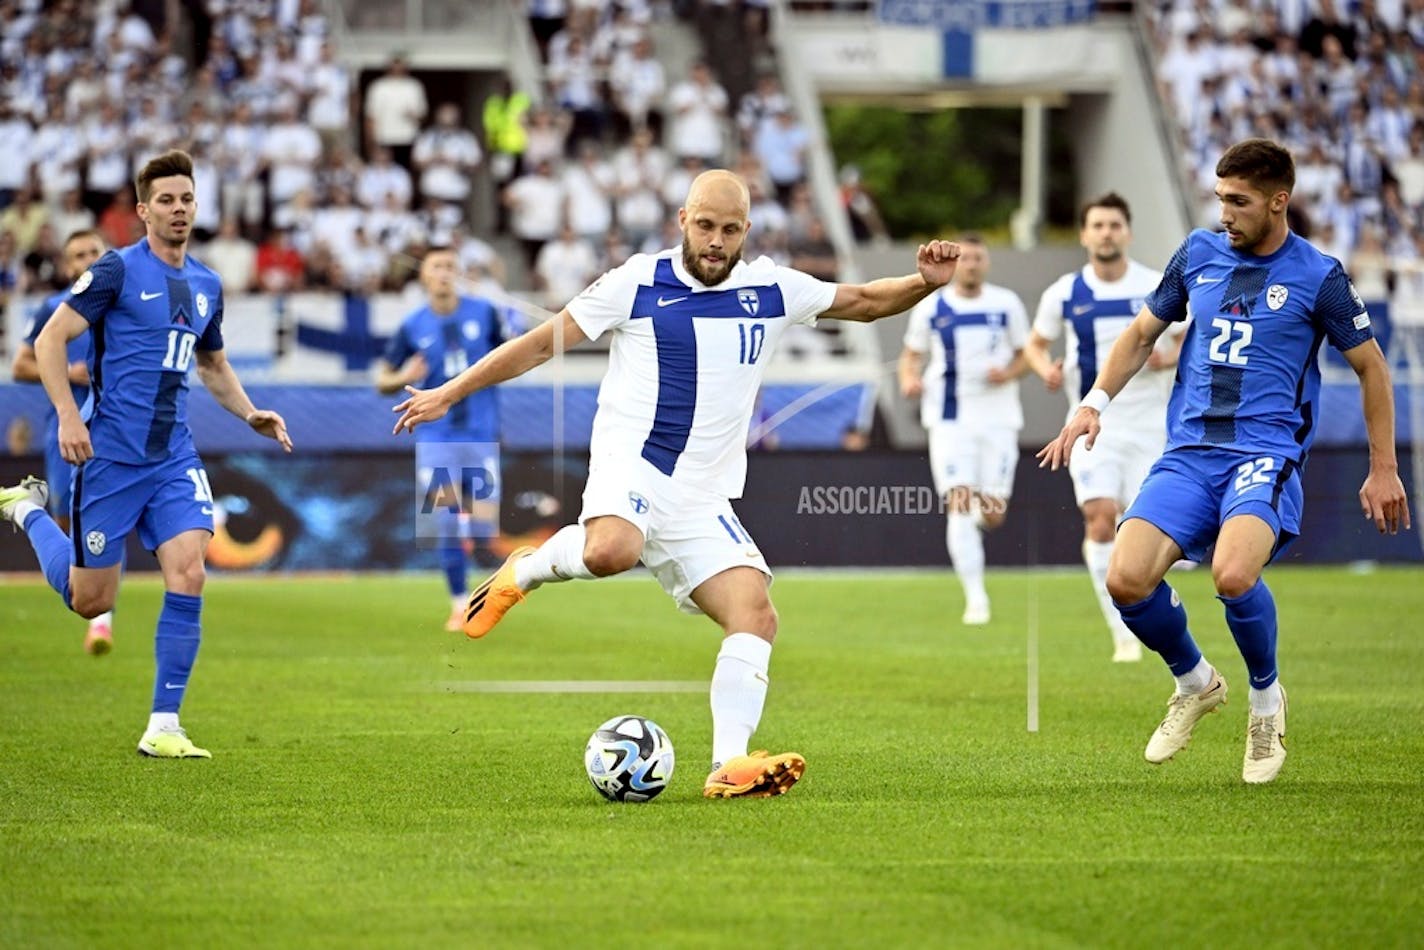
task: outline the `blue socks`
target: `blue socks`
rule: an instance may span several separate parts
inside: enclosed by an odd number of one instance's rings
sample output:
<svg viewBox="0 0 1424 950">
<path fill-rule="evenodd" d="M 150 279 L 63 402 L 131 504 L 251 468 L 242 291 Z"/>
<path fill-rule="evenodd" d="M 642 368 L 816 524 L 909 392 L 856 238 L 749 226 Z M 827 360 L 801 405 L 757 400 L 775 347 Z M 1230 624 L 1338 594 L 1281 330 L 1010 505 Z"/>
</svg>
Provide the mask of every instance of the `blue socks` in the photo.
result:
<svg viewBox="0 0 1424 950">
<path fill-rule="evenodd" d="M 1277 614 L 1273 597 L 1263 580 L 1258 579 L 1257 583 L 1243 595 L 1235 598 L 1218 597 L 1225 606 L 1226 620 L 1249 672 L 1251 687 L 1258 690 L 1265 689 L 1275 682 L 1277 675 L 1276 651 L 1277 633 Z"/>
<path fill-rule="evenodd" d="M 1202 660 L 1202 654 L 1188 631 L 1186 613 L 1176 592 L 1163 580 L 1148 598 L 1137 603 L 1128 605 L 1116 604 L 1119 613 L 1130 630 L 1150 649 L 1160 654 L 1177 677 L 1187 674 Z"/>
<path fill-rule="evenodd" d="M 41 509 L 30 513 L 24 522 L 23 528 L 36 554 L 47 581 L 60 595 L 67 607 L 72 607 L 69 574 L 72 561 L 72 546 L 70 537 L 63 532 L 52 518 Z"/>
<path fill-rule="evenodd" d="M 453 541 L 446 540 L 438 552 L 442 568 L 445 574 L 451 596 L 459 596 L 468 592 L 466 585 L 466 559 L 465 554 L 457 539 Z"/>
<path fill-rule="evenodd" d="M 178 713 L 200 644 L 200 620 L 202 597 L 167 592 L 164 596 L 163 606 L 159 616 L 155 638 L 156 672 L 152 711 L 156 713 Z"/>
</svg>

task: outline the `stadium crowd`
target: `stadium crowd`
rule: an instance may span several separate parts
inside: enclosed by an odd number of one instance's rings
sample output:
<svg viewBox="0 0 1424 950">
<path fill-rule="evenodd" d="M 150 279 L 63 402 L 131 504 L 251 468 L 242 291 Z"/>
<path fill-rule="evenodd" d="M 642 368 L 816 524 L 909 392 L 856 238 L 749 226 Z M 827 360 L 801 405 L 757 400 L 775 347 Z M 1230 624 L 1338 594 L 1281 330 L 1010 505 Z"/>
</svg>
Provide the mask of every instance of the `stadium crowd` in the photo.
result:
<svg viewBox="0 0 1424 950">
<path fill-rule="evenodd" d="M 363 92 L 356 73 L 339 59 L 320 0 L 212 0 L 191 4 L 178 24 L 164 21 L 164 5 L 132 0 L 0 0 L 0 150 L 14 159 L 0 165 L 0 292 L 36 293 L 60 288 L 59 247 L 72 230 L 96 226 L 112 247 L 132 243 L 142 232 L 131 184 L 133 170 L 168 147 L 192 153 L 199 190 L 195 253 L 221 273 L 229 292 L 327 289 L 366 292 L 401 289 L 414 278 L 415 263 L 431 244 L 456 246 L 466 271 L 501 282 L 507 277 L 491 230 L 475 233 L 474 201 L 498 203 L 498 230 L 522 247 L 524 279 L 542 303 L 555 309 L 597 275 L 633 253 L 676 243 L 667 224 L 694 176 L 723 163 L 746 177 L 754 196 L 755 241 L 749 250 L 830 278 L 836 274 L 835 254 L 804 185 L 807 136 L 770 71 L 735 103 L 704 61 L 672 76 L 657 56 L 650 27 L 656 17 L 692 12 L 677 5 L 639 0 L 527 0 L 526 10 L 543 62 L 544 88 L 531 95 L 505 84 L 482 102 L 428 101 L 425 86 L 398 53 Z"/>
<path fill-rule="evenodd" d="M 1178 124 L 1206 225 L 1214 223 L 1214 164 L 1225 146 L 1249 135 L 1275 139 L 1294 151 L 1298 167 L 1292 206 L 1303 214 L 1294 225 L 1323 250 L 1345 262 L 1365 299 L 1389 299 L 1424 322 L 1424 295 L 1413 290 L 1424 267 L 1424 3 L 1419 0 L 1169 0 L 1149 8 L 1163 99 Z"/>
</svg>

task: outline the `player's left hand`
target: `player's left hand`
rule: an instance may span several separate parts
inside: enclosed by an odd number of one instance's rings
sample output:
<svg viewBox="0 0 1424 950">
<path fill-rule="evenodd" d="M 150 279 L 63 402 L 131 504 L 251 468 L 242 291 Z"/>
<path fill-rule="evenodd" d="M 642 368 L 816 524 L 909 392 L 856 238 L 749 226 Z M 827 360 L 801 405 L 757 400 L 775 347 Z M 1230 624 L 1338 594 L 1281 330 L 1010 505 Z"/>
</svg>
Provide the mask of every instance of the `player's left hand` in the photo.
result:
<svg viewBox="0 0 1424 950">
<path fill-rule="evenodd" d="M 404 390 L 409 394 L 409 398 L 394 407 L 392 411 L 402 413 L 393 430 L 393 434 L 399 434 L 403 429 L 413 433 L 416 427 L 420 424 L 436 421 L 446 415 L 449 409 L 449 404 L 445 399 L 440 388 L 424 390 L 407 385 Z"/>
<path fill-rule="evenodd" d="M 953 277 L 961 251 L 960 246 L 956 243 L 943 240 L 934 240 L 918 247 L 916 258 L 917 270 L 926 283 L 938 287 L 948 283 Z"/>
<path fill-rule="evenodd" d="M 1359 492 L 1359 496 L 1365 518 L 1374 521 L 1379 533 L 1397 534 L 1401 526 L 1407 531 L 1411 526 L 1406 493 L 1397 472 L 1377 472 L 1372 468 Z"/>
<path fill-rule="evenodd" d="M 283 417 L 275 411 L 265 410 L 255 410 L 246 416 L 245 420 L 254 431 L 268 438 L 274 439 L 288 452 L 292 452 L 292 444 Z"/>
<path fill-rule="evenodd" d="M 1100 420 L 1100 413 L 1090 408 L 1080 406 L 1061 431 L 1059 436 L 1035 454 L 1040 461 L 1039 467 L 1055 471 L 1069 464 L 1073 448 L 1079 438 L 1086 436 L 1083 447 L 1085 451 L 1091 450 L 1101 429 Z"/>
</svg>

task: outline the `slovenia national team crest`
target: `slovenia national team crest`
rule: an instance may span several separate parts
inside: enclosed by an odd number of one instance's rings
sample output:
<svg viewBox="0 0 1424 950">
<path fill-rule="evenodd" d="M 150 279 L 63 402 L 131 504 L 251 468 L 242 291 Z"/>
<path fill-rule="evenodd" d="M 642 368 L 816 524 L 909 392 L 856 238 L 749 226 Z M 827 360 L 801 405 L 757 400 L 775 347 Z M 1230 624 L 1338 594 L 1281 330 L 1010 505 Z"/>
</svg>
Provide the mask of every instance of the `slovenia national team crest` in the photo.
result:
<svg viewBox="0 0 1424 950">
<path fill-rule="evenodd" d="M 92 271 L 86 270 L 73 284 L 70 292 L 75 295 L 83 293 L 91 284 L 93 280 Z"/>
<path fill-rule="evenodd" d="M 737 291 L 737 298 L 738 302 L 745 312 L 754 317 L 756 316 L 759 310 L 759 296 L 756 290 L 748 288 Z"/>
<path fill-rule="evenodd" d="M 207 318 L 209 300 L 204 293 L 199 292 L 195 296 L 195 303 L 197 312 L 200 318 Z"/>
<path fill-rule="evenodd" d="M 629 492 L 628 497 L 633 512 L 637 514 L 642 514 L 647 512 L 650 506 L 645 497 L 636 492 Z"/>
<path fill-rule="evenodd" d="M 1287 301 L 1289 294 L 1288 288 L 1280 284 L 1273 284 L 1268 289 L 1266 293 L 1266 300 L 1268 308 L 1273 311 L 1277 311 L 1281 309 Z"/>
<path fill-rule="evenodd" d="M 96 556 L 102 554 L 106 546 L 106 535 L 101 531 L 94 530 L 89 532 L 86 536 L 86 546 L 90 553 Z"/>
</svg>

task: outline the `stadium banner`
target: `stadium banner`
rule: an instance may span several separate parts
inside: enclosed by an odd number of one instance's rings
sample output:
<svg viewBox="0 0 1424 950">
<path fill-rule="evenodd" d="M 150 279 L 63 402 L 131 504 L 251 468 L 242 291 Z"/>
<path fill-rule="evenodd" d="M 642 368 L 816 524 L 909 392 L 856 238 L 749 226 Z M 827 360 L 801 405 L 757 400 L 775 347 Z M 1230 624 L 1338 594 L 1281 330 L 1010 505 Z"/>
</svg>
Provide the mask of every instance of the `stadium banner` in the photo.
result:
<svg viewBox="0 0 1424 950">
<path fill-rule="evenodd" d="M 423 541 L 411 498 L 418 476 L 414 453 L 297 454 L 289 457 L 250 453 L 213 456 L 204 459 L 215 501 L 215 534 L 209 548 L 209 568 L 215 572 L 438 570 L 438 553 Z M 733 505 L 772 567 L 947 567 L 944 511 L 931 485 L 926 457 L 918 452 L 752 452 L 745 496 Z M 1288 551 L 1283 563 L 1424 562 L 1418 531 L 1383 537 L 1361 518 L 1355 493 L 1368 468 L 1367 452 L 1354 449 L 1314 451 L 1304 478 L 1306 501 L 1302 538 Z M 984 537 L 990 566 L 1080 566 L 1081 524 L 1067 474 L 1042 472 L 1030 452 L 1020 457 L 1014 493 L 1004 526 Z M 501 452 L 498 532 L 492 539 L 493 554 L 500 557 L 520 545 L 538 544 L 578 517 L 587 469 L 586 455 Z M 0 571 L 36 571 L 30 546 L 17 537 L 0 546 Z M 39 457 L 0 459 L 0 484 L 12 484 L 40 467 Z M 130 538 L 128 570 L 154 570 L 157 563 Z"/>
<path fill-rule="evenodd" d="M 952 79 L 985 79 L 976 68 L 976 39 L 987 30 L 1040 30 L 1057 28 L 1090 22 L 1096 13 L 1096 0 L 880 0 L 875 17 L 884 26 L 938 31 L 941 39 L 941 76 Z"/>
</svg>

